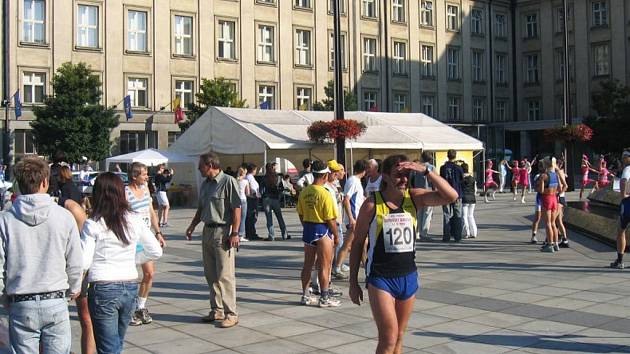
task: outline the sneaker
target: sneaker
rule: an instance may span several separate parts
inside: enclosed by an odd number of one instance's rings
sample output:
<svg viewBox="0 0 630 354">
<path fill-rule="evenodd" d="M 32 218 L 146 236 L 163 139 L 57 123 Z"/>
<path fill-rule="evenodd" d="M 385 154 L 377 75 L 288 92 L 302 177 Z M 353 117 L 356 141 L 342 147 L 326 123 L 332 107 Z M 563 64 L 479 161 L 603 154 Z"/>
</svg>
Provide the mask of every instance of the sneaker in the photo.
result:
<svg viewBox="0 0 630 354">
<path fill-rule="evenodd" d="M 166 222 L 162 224 L 161 227 L 169 227 L 170 225 L 169 226 L 168 222 Z"/>
<path fill-rule="evenodd" d="M 623 269 L 624 269 L 624 263 L 617 260 L 616 260 L 610 264 L 610 268 Z"/>
<path fill-rule="evenodd" d="M 538 242 L 538 241 L 535 235 L 532 235 L 530 242 L 532 244 L 537 244 Z"/>
<path fill-rule="evenodd" d="M 274 241 L 274 238 L 270 237 L 266 238 L 262 241 Z"/>
<path fill-rule="evenodd" d="M 238 324 L 238 317 L 233 315 L 229 315 L 221 322 L 220 327 L 221 328 L 229 328 L 233 327 Z"/>
<path fill-rule="evenodd" d="M 206 316 L 204 316 L 201 318 L 202 322 L 209 323 L 211 323 L 217 321 L 221 321 L 225 319 L 224 315 L 225 314 L 213 311 L 212 311 Z"/>
<path fill-rule="evenodd" d="M 342 264 L 340 268 L 342 272 L 349 272 L 350 269 L 348 265 L 344 264 Z"/>
<path fill-rule="evenodd" d="M 334 298 L 330 296 L 326 297 L 321 297 L 319 300 L 319 306 L 320 308 L 331 307 L 339 307 L 341 304 L 340 300 Z"/>
<path fill-rule="evenodd" d="M 568 240 L 562 240 L 564 241 L 560 242 L 559 247 L 562 248 L 570 248 Z"/>
<path fill-rule="evenodd" d="M 516 196 L 514 196 L 513 199 L 513 201 L 516 201 Z"/>
<path fill-rule="evenodd" d="M 249 239 L 245 238 L 247 237 L 241 236 L 239 239 L 240 242 L 249 242 Z"/>
<path fill-rule="evenodd" d="M 136 310 L 132 315 L 132 317 L 129 324 L 131 326 L 139 326 L 143 324 L 143 322 L 141 316 L 141 310 Z"/>
<path fill-rule="evenodd" d="M 558 252 L 559 250 L 559 246 L 557 243 L 553 245 L 553 248 L 555 252 Z"/>
<path fill-rule="evenodd" d="M 522 198 L 521 201 L 522 204 L 525 204 L 526 203 L 524 198 Z"/>
<path fill-rule="evenodd" d="M 289 236 L 288 234 L 286 237 L 287 240 L 290 240 L 291 238 L 290 234 Z"/>
<path fill-rule="evenodd" d="M 309 292 L 314 295 L 320 295 L 319 287 L 317 286 L 310 285 L 312 286 L 309 288 Z"/>
<path fill-rule="evenodd" d="M 495 191 L 491 193 L 491 196 L 492 200 L 496 200 L 495 193 L 496 195 L 496 191 Z"/>
<path fill-rule="evenodd" d="M 551 245 L 548 245 L 544 246 L 541 250 L 541 252 L 550 253 L 554 253 L 555 251 L 553 246 Z"/>
<path fill-rule="evenodd" d="M 347 274 L 340 271 L 337 271 L 333 270 L 332 275 L 333 275 L 335 279 L 340 280 L 344 280 L 348 279 L 348 275 Z"/>
<path fill-rule="evenodd" d="M 329 296 L 334 297 L 339 297 L 343 296 L 343 291 L 342 293 L 341 289 L 334 287 L 331 286 L 328 291 Z"/>
<path fill-rule="evenodd" d="M 300 303 L 303 305 L 309 306 L 316 305 L 318 302 L 316 298 L 312 295 L 310 294 L 308 295 L 302 295 Z"/>
<path fill-rule="evenodd" d="M 488 196 L 484 197 L 484 202 L 487 203 L 489 202 L 487 198 L 487 197 Z"/>
</svg>

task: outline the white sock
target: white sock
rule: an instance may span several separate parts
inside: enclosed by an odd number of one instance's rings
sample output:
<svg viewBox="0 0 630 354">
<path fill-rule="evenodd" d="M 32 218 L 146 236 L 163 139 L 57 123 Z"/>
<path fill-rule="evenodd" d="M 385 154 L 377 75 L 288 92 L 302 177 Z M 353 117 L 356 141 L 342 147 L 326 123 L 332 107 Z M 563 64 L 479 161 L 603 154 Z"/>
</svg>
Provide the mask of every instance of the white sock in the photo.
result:
<svg viewBox="0 0 630 354">
<path fill-rule="evenodd" d="M 147 298 L 138 297 L 138 300 L 137 309 L 144 309 L 146 305 Z"/>
<path fill-rule="evenodd" d="M 340 267 L 334 267 L 334 273 L 340 273 L 341 271 Z"/>
</svg>

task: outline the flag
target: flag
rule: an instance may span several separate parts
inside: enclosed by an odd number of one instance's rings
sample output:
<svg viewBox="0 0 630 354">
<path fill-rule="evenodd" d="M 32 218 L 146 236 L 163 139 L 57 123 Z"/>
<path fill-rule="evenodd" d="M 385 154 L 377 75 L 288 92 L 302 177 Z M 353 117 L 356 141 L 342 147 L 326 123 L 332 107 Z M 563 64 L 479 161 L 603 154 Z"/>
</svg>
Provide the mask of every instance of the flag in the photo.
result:
<svg viewBox="0 0 630 354">
<path fill-rule="evenodd" d="M 269 101 L 262 101 L 260 105 L 260 109 L 267 110 L 271 109 L 271 106 Z"/>
<path fill-rule="evenodd" d="M 130 95 L 126 95 L 123 100 L 124 106 L 125 115 L 127 120 L 129 120 L 134 117 L 133 116 L 131 105 L 131 99 Z"/>
<path fill-rule="evenodd" d="M 180 122 L 185 120 L 185 115 L 182 107 L 181 106 L 181 101 L 180 97 L 177 97 L 172 103 L 173 110 L 175 113 L 175 122 L 176 124 Z"/>
<path fill-rule="evenodd" d="M 303 104 L 299 106 L 298 110 L 303 111 L 307 111 L 308 109 L 308 105 L 306 102 L 304 103 Z"/>
<path fill-rule="evenodd" d="M 20 98 L 20 92 L 18 89 L 13 96 L 14 100 L 15 110 L 15 115 L 16 119 L 20 119 L 18 118 L 21 117 L 22 113 L 22 106 Z"/>
<path fill-rule="evenodd" d="M 370 107 L 368 111 L 371 112 L 378 112 L 378 107 L 379 106 L 375 105 L 371 107 Z"/>
</svg>

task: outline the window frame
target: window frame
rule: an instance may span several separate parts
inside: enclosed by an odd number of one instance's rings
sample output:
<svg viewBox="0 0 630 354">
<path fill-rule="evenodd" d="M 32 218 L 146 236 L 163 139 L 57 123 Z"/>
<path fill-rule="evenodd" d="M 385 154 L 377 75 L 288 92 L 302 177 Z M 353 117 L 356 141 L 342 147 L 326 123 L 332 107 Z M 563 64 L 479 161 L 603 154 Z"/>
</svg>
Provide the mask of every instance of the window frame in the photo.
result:
<svg viewBox="0 0 630 354">
<path fill-rule="evenodd" d="M 276 46 L 276 25 L 269 23 L 256 23 L 256 64 L 268 64 L 275 65 L 277 61 Z M 263 42 L 262 33 L 262 27 L 271 28 L 271 44 Z M 271 60 L 267 61 L 260 57 L 265 54 L 264 48 L 269 47 L 267 46 L 271 46 Z"/>
<path fill-rule="evenodd" d="M 346 0 L 340 0 L 340 14 L 341 16 L 345 16 L 347 14 L 346 11 L 346 3 L 345 5 Z M 331 6 L 333 1 L 336 1 L 334 0 L 329 0 L 328 3 L 328 14 L 332 16 L 333 14 L 334 16 L 333 10 L 334 10 L 332 6 Z"/>
<path fill-rule="evenodd" d="M 420 62 L 421 68 L 420 73 L 422 78 L 435 78 L 435 45 L 431 43 L 420 43 Z M 425 54 L 425 48 L 429 48 L 431 53 L 430 61 L 426 59 Z"/>
<path fill-rule="evenodd" d="M 486 98 L 481 96 L 473 96 L 472 99 L 472 121 L 475 122 L 485 122 L 486 120 L 486 116 L 485 112 L 486 106 Z"/>
<path fill-rule="evenodd" d="M 300 100 L 304 100 L 305 96 L 308 101 L 306 109 L 307 111 L 312 110 L 314 99 L 314 90 L 312 85 L 306 85 L 296 84 L 294 90 L 294 98 L 295 98 L 294 102 L 296 110 L 301 110 L 300 108 L 304 103 L 300 104 Z M 305 95 L 300 96 L 300 90 L 306 90 L 310 91 L 310 95 L 307 96 Z"/>
<path fill-rule="evenodd" d="M 428 94 L 430 93 L 422 94 L 421 92 L 421 112 L 426 115 L 430 117 L 435 118 L 435 95 L 433 94 Z M 430 107 L 431 112 L 429 114 L 425 109 L 426 107 Z M 430 100 L 430 102 L 426 102 L 425 100 Z M 428 104 L 426 103 L 430 103 L 430 105 Z"/>
<path fill-rule="evenodd" d="M 542 108 L 542 103 L 540 99 L 538 98 L 531 98 L 527 99 L 527 113 L 528 121 L 541 121 L 542 119 L 542 114 L 541 116 Z M 536 107 L 532 107 L 534 103 L 536 103 Z M 533 114 L 535 119 L 531 119 Z"/>
<path fill-rule="evenodd" d="M 126 93 L 131 96 L 131 101 L 131 105 L 133 109 L 142 110 L 147 110 L 151 108 L 151 103 L 149 86 L 151 81 L 149 76 L 143 74 L 127 73 L 125 76 L 125 81 Z M 137 81 L 138 80 L 145 80 L 145 98 L 146 104 L 143 106 L 135 104 L 137 100 L 133 99 L 138 97 L 136 95 L 132 96 L 130 95 L 129 91 L 130 91 L 129 84 L 132 79 Z M 137 89 L 134 91 L 138 91 Z"/>
<path fill-rule="evenodd" d="M 238 40 L 239 36 L 238 31 L 238 19 L 222 17 L 217 17 L 215 24 L 215 36 L 216 40 L 215 59 L 216 61 L 237 62 L 239 57 L 238 48 Z M 221 49 L 223 45 L 223 50 L 225 53 L 225 44 L 231 44 L 230 57 L 220 56 Z M 231 38 L 224 38 L 224 30 L 226 23 L 229 28 L 231 24 Z"/>
<path fill-rule="evenodd" d="M 334 31 L 329 29 L 328 34 L 328 47 L 329 45 L 328 52 L 328 67 L 329 71 L 334 71 Z M 341 35 L 342 45 L 342 71 L 347 72 L 348 70 L 348 60 L 347 56 L 346 43 L 347 33 L 342 31 L 340 35 Z"/>
<path fill-rule="evenodd" d="M 501 13 L 495 13 L 495 38 L 503 39 L 507 39 L 508 35 L 507 36 L 508 22 L 508 17 L 505 13 L 499 12 Z M 503 22 L 501 23 L 498 18 L 503 18 Z"/>
<path fill-rule="evenodd" d="M 33 46 L 48 46 L 48 13 L 47 15 L 48 7 L 45 0 L 19 0 L 22 24 L 19 27 L 20 34 L 19 39 L 19 44 Z M 36 15 L 35 6 L 36 1 L 43 3 L 43 20 L 35 19 Z M 30 20 L 26 18 L 26 2 L 29 1 L 32 3 L 31 10 L 33 16 Z M 41 25 L 43 29 L 43 38 L 41 41 L 37 41 L 36 36 L 37 32 L 36 29 L 38 25 Z M 30 23 L 30 32 L 33 38 L 26 38 L 27 31 L 25 29 Z"/>
<path fill-rule="evenodd" d="M 397 24 L 404 24 L 407 22 L 406 5 L 406 1 L 404 0 L 391 0 L 391 15 L 392 13 L 391 19 L 392 23 Z M 396 16 L 400 16 L 402 18 L 396 18 L 395 19 L 395 14 L 397 14 Z M 397 13 L 396 9 L 397 11 L 398 9 L 398 14 Z"/>
<path fill-rule="evenodd" d="M 508 54 L 501 52 L 496 52 L 495 54 L 496 70 L 495 74 L 496 78 L 495 81 L 497 85 L 502 86 L 507 86 L 508 82 Z M 502 58 L 501 60 L 498 58 Z"/>
<path fill-rule="evenodd" d="M 450 3 L 446 2 L 446 30 L 450 32 L 460 32 L 461 28 L 460 19 L 460 9 L 458 4 Z M 453 14 L 452 14 L 448 11 L 451 9 L 455 9 L 455 13 Z M 454 27 L 451 26 L 451 19 L 454 18 Z"/>
<path fill-rule="evenodd" d="M 448 95 L 447 100 L 447 117 L 448 121 L 453 122 L 458 122 L 462 121 L 461 111 L 462 111 L 461 101 L 461 96 L 453 95 Z"/>
<path fill-rule="evenodd" d="M 365 36 L 361 36 L 362 66 L 362 73 L 378 73 L 379 69 L 377 64 L 376 59 L 379 54 L 378 49 L 379 45 L 377 37 Z M 366 41 L 373 41 L 374 45 L 374 53 L 370 53 L 366 52 Z M 374 65 L 367 65 L 368 60 Z"/>
<path fill-rule="evenodd" d="M 471 51 L 471 65 L 472 79 L 473 83 L 477 83 L 477 84 L 486 82 L 485 69 L 485 50 L 481 49 L 473 48 Z M 475 63 L 475 56 L 478 60 L 478 63 Z"/>
<path fill-rule="evenodd" d="M 299 27 L 293 27 L 293 52 L 294 58 L 293 63 L 294 67 L 299 68 L 313 68 L 313 30 L 309 28 Z M 301 43 L 298 43 L 300 39 L 297 32 L 308 33 L 308 46 L 304 47 L 300 46 Z M 302 51 L 306 51 L 306 58 L 308 62 L 306 64 L 299 62 L 300 60 Z"/>
<path fill-rule="evenodd" d="M 497 98 L 495 102 L 495 121 L 498 122 L 503 122 L 507 121 L 508 103 L 508 99 L 504 98 Z M 503 107 L 500 107 L 502 103 Z"/>
<path fill-rule="evenodd" d="M 600 78 L 607 77 L 611 75 L 611 65 L 610 46 L 610 42 L 599 42 L 591 44 L 592 70 L 592 74 L 593 78 Z M 602 59 L 606 59 L 605 66 L 604 63 L 598 63 L 598 54 L 600 55 L 605 54 L 606 57 Z M 606 71 L 605 73 L 601 73 L 598 69 L 599 66 L 605 67 Z M 596 49 L 603 48 L 606 50 L 602 53 L 598 53 Z"/>
<path fill-rule="evenodd" d="M 596 0 L 591 2 L 591 27 L 595 28 L 600 27 L 608 27 L 609 25 L 610 17 L 608 11 L 609 8 L 607 0 Z M 596 11 L 595 6 L 597 3 L 599 7 Z M 605 8 L 602 10 L 601 4 Z"/>
<path fill-rule="evenodd" d="M 25 68 L 20 70 L 21 73 L 20 78 L 21 104 L 31 106 L 43 105 L 47 95 L 48 88 L 47 86 L 48 72 L 36 69 Z M 30 96 L 33 98 L 29 101 L 26 100 L 27 96 L 25 87 L 27 83 L 26 77 L 29 77 L 28 85 L 31 86 L 30 91 Z M 37 93 L 35 90 L 35 87 L 42 87 L 42 96 L 41 101 L 35 100 Z M 37 76 L 41 76 L 41 85 L 29 80 Z"/>
<path fill-rule="evenodd" d="M 362 110 L 367 111 L 371 111 L 375 106 L 378 110 L 378 98 L 379 93 L 377 89 L 363 89 L 362 96 L 362 105 L 364 109 Z M 372 95 L 373 94 L 374 95 L 374 99 L 366 99 L 367 94 L 368 95 Z M 373 105 L 368 106 L 368 102 L 373 102 Z"/>
<path fill-rule="evenodd" d="M 536 52 L 531 53 L 524 53 L 525 60 L 524 61 L 525 68 L 524 83 L 529 86 L 538 85 L 540 84 L 540 53 Z M 530 64 L 530 58 L 535 58 L 535 64 L 533 68 Z M 530 75 L 533 75 L 533 81 L 530 77 Z"/>
<path fill-rule="evenodd" d="M 408 92 L 398 91 L 394 91 L 392 95 L 392 111 L 396 113 L 404 113 L 406 112 L 409 105 L 409 96 Z M 399 97 L 404 97 L 404 100 L 398 100 Z M 400 105 L 402 102 L 402 106 Z"/>
<path fill-rule="evenodd" d="M 447 81 L 461 81 L 461 72 L 460 68 L 461 56 L 461 48 L 454 46 L 447 46 Z M 454 71 L 452 71 L 456 74 L 455 76 L 451 75 L 451 68 L 454 67 Z M 454 51 L 456 55 L 452 56 L 450 51 Z M 452 61 L 453 57 L 455 60 L 454 64 Z"/>
<path fill-rule="evenodd" d="M 180 99 L 180 104 L 183 110 L 187 110 L 188 109 L 186 100 L 185 99 L 186 91 L 185 86 L 183 90 L 178 87 L 178 82 L 186 83 L 187 82 L 191 82 L 191 91 L 190 93 L 191 97 L 191 101 L 188 103 L 195 103 L 195 96 L 197 91 L 196 88 L 196 77 L 174 76 L 172 79 L 172 98 L 171 102 L 173 102 L 179 95 Z M 180 92 L 178 95 L 178 91 Z M 174 109 L 174 107 L 171 108 Z"/>
<path fill-rule="evenodd" d="M 524 23 L 525 25 L 524 39 L 528 40 L 531 39 L 538 39 L 540 34 L 539 33 L 539 23 L 538 18 L 539 16 L 537 12 L 531 12 L 523 15 L 525 19 Z M 533 19 L 533 21 L 530 20 Z"/>
<path fill-rule="evenodd" d="M 362 0 L 361 5 L 361 17 L 365 19 L 375 20 L 379 17 L 377 0 Z M 372 4 L 373 11 L 373 15 L 371 15 L 367 14 L 367 10 L 370 3 Z"/>
<path fill-rule="evenodd" d="M 294 11 L 295 10 L 305 10 L 312 11 L 313 7 L 313 1 L 311 0 L 293 0 L 292 2 Z M 307 3 L 305 4 L 307 5 L 300 4 L 303 2 Z"/>
<path fill-rule="evenodd" d="M 271 104 L 269 109 L 276 109 L 277 99 L 277 84 L 273 83 L 265 82 L 256 82 L 256 87 L 257 109 L 260 109 L 261 104 L 267 100 L 261 100 L 261 95 L 265 97 L 271 97 Z M 267 92 L 261 94 L 261 87 L 270 88 L 272 89 L 271 95 Z"/>
<path fill-rule="evenodd" d="M 470 31 L 471 35 L 476 36 L 483 36 L 485 35 L 484 28 L 484 10 L 481 8 L 472 6 L 470 15 L 471 21 L 471 26 Z M 476 13 L 480 14 L 478 18 L 475 17 L 475 13 Z M 477 22 L 478 29 L 474 27 L 476 23 Z"/>
<path fill-rule="evenodd" d="M 434 0 L 421 0 L 419 3 L 420 8 L 419 11 L 420 18 L 419 16 L 420 27 L 434 28 L 434 4 L 435 6 Z M 426 9 L 426 5 L 430 3 L 431 4 L 430 9 Z M 428 17 L 429 21 L 425 21 Z M 425 15 L 428 14 L 428 16 Z"/>
<path fill-rule="evenodd" d="M 74 32 L 74 50 L 98 51 L 102 51 L 101 25 L 102 23 L 102 3 L 98 2 L 81 1 L 74 4 L 75 20 L 73 24 Z M 85 46 L 79 39 L 81 35 L 80 26 L 79 22 L 81 17 L 80 10 L 81 7 L 88 7 L 95 8 L 97 12 L 96 15 L 96 25 L 85 25 L 88 31 L 92 28 L 96 33 L 95 37 L 97 42 L 95 46 L 90 46 L 88 42 Z M 89 32 L 85 32 L 88 36 L 88 41 L 89 43 Z"/>
<path fill-rule="evenodd" d="M 400 39 L 392 38 L 392 75 L 397 76 L 407 76 L 409 71 L 408 68 L 408 43 L 405 41 Z M 396 51 L 399 49 L 401 44 L 404 51 L 402 58 Z"/>
<path fill-rule="evenodd" d="M 197 49 L 195 43 L 195 37 L 196 21 L 195 14 L 191 13 L 179 12 L 171 12 L 171 18 L 172 22 L 171 35 L 172 46 L 171 55 L 174 58 L 186 58 L 191 59 L 195 58 Z M 177 32 L 178 28 L 177 19 L 178 17 L 185 18 L 190 18 L 191 23 L 190 24 L 191 31 L 189 35 L 185 33 L 184 34 L 186 25 L 182 22 L 182 33 Z M 190 53 L 181 53 L 177 52 L 178 42 L 178 36 L 181 41 L 182 48 L 185 44 L 185 41 L 190 40 Z"/>
<path fill-rule="evenodd" d="M 150 40 L 152 33 L 152 27 L 150 23 L 151 18 L 150 13 L 151 9 L 147 8 L 133 7 L 129 7 L 125 6 L 124 12 L 126 16 L 125 17 L 125 54 L 135 54 L 146 55 L 151 54 Z M 144 13 L 145 17 L 145 27 L 144 32 L 145 50 L 132 49 L 130 37 L 131 33 L 130 19 L 129 17 L 131 12 Z"/>
</svg>

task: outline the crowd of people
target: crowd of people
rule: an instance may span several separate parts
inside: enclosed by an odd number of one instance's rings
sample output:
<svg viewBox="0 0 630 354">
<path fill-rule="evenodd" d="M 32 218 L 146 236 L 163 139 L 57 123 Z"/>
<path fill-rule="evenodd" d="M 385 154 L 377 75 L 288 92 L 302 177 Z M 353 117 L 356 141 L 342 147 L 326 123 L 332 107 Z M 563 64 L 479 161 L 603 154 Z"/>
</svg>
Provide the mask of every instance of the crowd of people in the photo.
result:
<svg viewBox="0 0 630 354">
<path fill-rule="evenodd" d="M 365 285 L 378 331 L 378 353 L 399 353 L 419 285 L 415 259 L 416 242 L 427 240 L 434 206 L 442 206 L 443 221 L 442 242 L 448 242 L 479 237 L 474 215 L 478 184 L 470 166 L 457 158 L 457 152 L 449 149 L 446 162 L 436 170 L 430 154 L 424 152 L 419 160 L 411 161 L 404 155 L 392 155 L 382 160 L 355 160 L 351 176 L 347 176 L 345 167 L 335 160 L 323 161 L 306 159 L 294 186 L 274 162 L 266 163 L 264 175 L 258 177 L 258 165 L 245 163 L 230 175 L 223 171 L 218 154 L 208 153 L 199 156 L 198 170 L 205 178 L 199 190 L 199 205 L 184 235 L 190 241 L 198 224 L 203 223 L 201 237 L 204 274 L 210 291 L 210 312 L 200 319 L 205 322 L 217 322 L 222 329 L 239 324 L 236 296 L 235 258 L 241 242 L 257 240 L 275 241 L 274 215 L 283 240 L 292 239 L 284 220 L 281 200 L 286 196 L 296 197 L 296 211 L 301 223 L 304 261 L 301 271 L 301 304 L 322 307 L 341 307 L 341 292 L 332 281 L 349 280 L 349 299 L 359 306 L 365 297 L 358 276 L 361 265 L 365 266 Z M 81 205 L 81 193 L 73 182 L 70 168 L 57 160 L 51 165 L 38 157 L 27 157 L 16 164 L 13 175 L 21 191 L 9 211 L 0 213 L 0 262 L 5 270 L 0 286 L 9 314 L 11 347 L 17 353 L 69 353 L 71 340 L 67 297 L 76 301 L 82 332 L 82 353 L 121 353 L 127 327 L 151 323 L 151 316 L 146 306 L 155 273 L 155 261 L 160 258 L 166 245 L 162 229 L 168 226 L 169 203 L 166 193 L 175 171 L 160 166 L 154 180 L 159 209 L 155 210 L 147 166 L 137 162 L 129 165 L 127 186 L 116 172 L 103 172 L 95 179 L 89 215 Z M 546 157 L 542 159 L 515 161 L 511 170 L 506 160 L 495 171 L 491 160 L 485 163 L 483 193 L 486 202 L 504 189 L 511 171 L 514 200 L 520 189 L 522 203 L 530 187 L 537 192 L 531 242 L 536 244 L 539 223 L 544 220 L 546 237 L 540 251 L 552 253 L 569 246 L 566 229 L 562 221 L 568 183 L 563 158 Z M 617 258 L 609 267 L 624 269 L 625 231 L 630 221 L 630 148 L 622 153 L 620 217 Z M 611 174 L 602 158 L 596 171 L 584 155 L 581 168 L 588 183 L 588 172 L 598 171 L 597 188 L 606 187 Z M 258 237 L 256 227 L 259 203 L 265 212 L 267 237 Z M 533 163 L 537 173 L 530 179 Z M 138 282 L 138 268 L 142 269 L 142 278 Z"/>
</svg>

